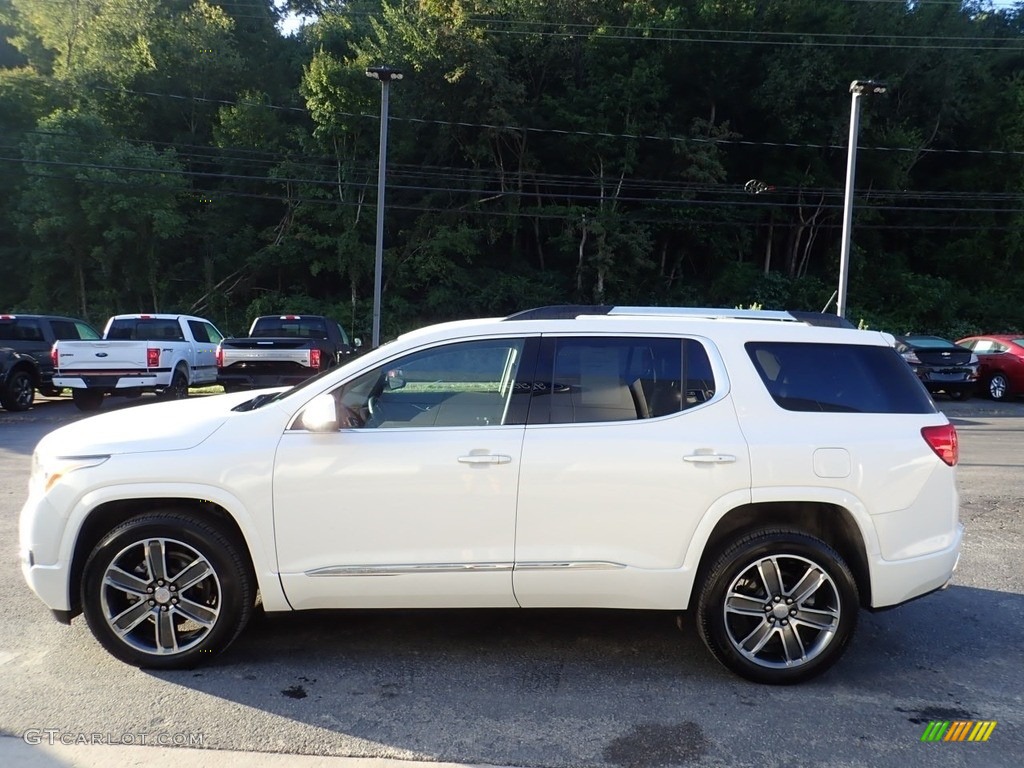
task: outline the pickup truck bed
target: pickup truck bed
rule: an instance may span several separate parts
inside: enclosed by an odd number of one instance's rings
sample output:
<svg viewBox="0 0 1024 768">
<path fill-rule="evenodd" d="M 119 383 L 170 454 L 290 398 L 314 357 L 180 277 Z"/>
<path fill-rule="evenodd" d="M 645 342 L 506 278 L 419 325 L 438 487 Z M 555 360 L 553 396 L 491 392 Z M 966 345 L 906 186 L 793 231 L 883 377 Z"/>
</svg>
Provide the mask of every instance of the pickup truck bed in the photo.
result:
<svg viewBox="0 0 1024 768">
<path fill-rule="evenodd" d="M 133 396 L 146 392 L 156 392 L 170 399 L 186 397 L 190 386 L 215 383 L 216 371 L 214 360 L 216 345 L 223 337 L 213 324 L 201 318 L 182 315 L 117 315 L 108 321 L 102 341 L 57 341 L 52 350 L 55 386 L 71 388 L 75 404 L 82 410 L 97 410 L 106 394 Z"/>
<path fill-rule="evenodd" d="M 221 340 L 217 353 L 217 382 L 228 391 L 265 388 L 294 385 L 337 365 L 346 357 L 354 353 L 359 343 L 352 342 L 340 324 L 327 317 L 315 315 L 279 315 L 258 317 L 253 323 L 248 336 Z"/>
</svg>

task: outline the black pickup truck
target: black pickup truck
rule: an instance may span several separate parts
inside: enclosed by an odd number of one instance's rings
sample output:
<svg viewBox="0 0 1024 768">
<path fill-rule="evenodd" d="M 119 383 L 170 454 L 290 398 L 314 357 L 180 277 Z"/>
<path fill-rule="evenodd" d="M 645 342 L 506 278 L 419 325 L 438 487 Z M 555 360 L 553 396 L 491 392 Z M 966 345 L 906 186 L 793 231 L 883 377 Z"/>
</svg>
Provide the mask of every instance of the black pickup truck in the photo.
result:
<svg viewBox="0 0 1024 768">
<path fill-rule="evenodd" d="M 51 347 L 58 340 L 100 339 L 100 334 L 87 323 L 81 320 L 63 316 L 12 314 L 0 314 L 0 377 L 0 404 L 8 411 L 26 411 L 33 405 L 36 390 L 47 396 L 56 396 L 60 391 L 53 386 L 53 366 L 51 358 Z"/>
<path fill-rule="evenodd" d="M 256 317 L 247 337 L 227 338 L 221 341 L 217 350 L 217 381 L 227 392 L 292 385 L 335 366 L 359 349 L 360 339 L 351 340 L 342 326 L 336 321 L 325 316 L 287 314 Z"/>
</svg>

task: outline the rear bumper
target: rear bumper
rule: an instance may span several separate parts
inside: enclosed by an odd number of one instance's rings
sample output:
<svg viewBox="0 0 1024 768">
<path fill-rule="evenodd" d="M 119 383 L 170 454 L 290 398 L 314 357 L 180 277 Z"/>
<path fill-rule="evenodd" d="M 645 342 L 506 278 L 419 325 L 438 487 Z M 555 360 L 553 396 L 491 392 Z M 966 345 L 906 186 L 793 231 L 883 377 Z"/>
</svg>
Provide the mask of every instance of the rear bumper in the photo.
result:
<svg viewBox="0 0 1024 768">
<path fill-rule="evenodd" d="M 169 386 L 169 373 L 162 374 L 150 373 L 141 373 L 130 375 L 98 375 L 56 376 L 53 380 L 53 386 L 60 388 L 81 389 L 95 389 L 107 391 L 113 391 L 121 389 L 154 388 L 160 388 Z"/>
<path fill-rule="evenodd" d="M 963 535 L 964 526 L 958 523 L 953 542 L 949 547 L 927 555 L 903 560 L 893 561 L 876 558 L 868 563 L 871 574 L 871 607 L 877 609 L 892 607 L 947 587 L 958 564 Z"/>
</svg>

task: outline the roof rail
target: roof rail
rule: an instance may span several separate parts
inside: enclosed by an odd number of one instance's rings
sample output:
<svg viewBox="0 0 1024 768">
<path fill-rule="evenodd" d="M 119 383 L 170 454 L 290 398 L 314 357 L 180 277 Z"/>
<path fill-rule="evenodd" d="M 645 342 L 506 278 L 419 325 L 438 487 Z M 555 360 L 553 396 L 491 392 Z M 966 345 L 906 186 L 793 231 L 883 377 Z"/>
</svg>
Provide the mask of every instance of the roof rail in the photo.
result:
<svg viewBox="0 0 1024 768">
<path fill-rule="evenodd" d="M 520 320 L 546 320 L 573 319 L 581 315 L 606 315 L 615 308 L 610 305 L 552 305 L 518 312 L 503 318 L 507 321 Z"/>
<path fill-rule="evenodd" d="M 569 319 L 589 315 L 609 315 L 663 317 L 686 317 L 698 319 L 730 319 L 771 320 L 783 322 L 794 322 L 815 326 L 842 328 L 855 328 L 849 321 L 836 315 L 807 311 L 751 310 L 722 308 L 613 306 L 605 305 L 556 305 L 527 310 L 507 316 L 504 320 L 550 320 Z"/>
</svg>

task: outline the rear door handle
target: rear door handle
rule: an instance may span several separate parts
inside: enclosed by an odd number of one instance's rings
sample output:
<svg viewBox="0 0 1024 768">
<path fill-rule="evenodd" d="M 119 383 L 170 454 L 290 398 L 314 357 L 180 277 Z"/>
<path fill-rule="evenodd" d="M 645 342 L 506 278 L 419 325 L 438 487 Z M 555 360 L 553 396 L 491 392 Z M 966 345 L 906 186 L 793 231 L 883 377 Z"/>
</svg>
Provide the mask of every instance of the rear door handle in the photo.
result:
<svg viewBox="0 0 1024 768">
<path fill-rule="evenodd" d="M 495 454 L 473 454 L 469 455 L 459 456 L 457 460 L 461 463 L 478 465 L 483 464 L 505 464 L 511 462 L 511 456 Z"/>
<path fill-rule="evenodd" d="M 711 464 L 726 463 L 734 463 L 737 459 L 735 455 L 708 453 L 710 454 L 695 454 L 683 456 L 683 460 L 692 463 L 707 463 Z"/>
</svg>

